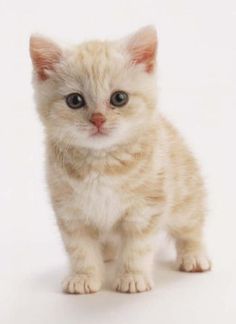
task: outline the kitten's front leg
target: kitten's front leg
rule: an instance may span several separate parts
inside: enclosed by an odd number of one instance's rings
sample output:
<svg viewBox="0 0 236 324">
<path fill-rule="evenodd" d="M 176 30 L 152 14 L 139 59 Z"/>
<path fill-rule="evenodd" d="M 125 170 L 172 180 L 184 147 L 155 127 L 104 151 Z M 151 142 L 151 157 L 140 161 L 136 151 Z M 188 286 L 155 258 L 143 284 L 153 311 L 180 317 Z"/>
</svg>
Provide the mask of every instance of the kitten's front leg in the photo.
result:
<svg viewBox="0 0 236 324">
<path fill-rule="evenodd" d="M 150 223 L 143 227 L 143 223 L 140 227 L 139 224 L 133 224 L 130 222 L 123 222 L 122 227 L 126 229 L 122 233 L 122 244 L 120 256 L 117 276 L 114 285 L 114 290 L 127 293 L 134 293 L 147 291 L 151 289 L 153 285 L 152 278 L 152 268 L 154 256 L 153 231 L 155 227 L 151 228 L 150 224 L 152 221 L 150 218 Z"/>
<path fill-rule="evenodd" d="M 78 221 L 66 220 L 59 220 L 58 223 L 61 230 L 63 240 L 70 259 L 71 269 L 71 274 L 63 281 L 63 288 L 64 292 L 74 294 L 84 294 L 96 292 L 101 288 L 103 268 L 103 262 L 99 244 L 96 232 L 91 228 L 78 223 Z"/>
</svg>

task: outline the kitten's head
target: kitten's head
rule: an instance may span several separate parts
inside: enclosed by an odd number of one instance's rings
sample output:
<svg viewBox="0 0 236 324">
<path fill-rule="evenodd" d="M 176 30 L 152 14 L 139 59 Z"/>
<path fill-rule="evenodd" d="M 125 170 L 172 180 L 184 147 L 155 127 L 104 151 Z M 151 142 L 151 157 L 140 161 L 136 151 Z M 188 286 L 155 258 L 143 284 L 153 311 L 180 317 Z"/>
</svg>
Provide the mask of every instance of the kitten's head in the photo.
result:
<svg viewBox="0 0 236 324">
<path fill-rule="evenodd" d="M 157 44 L 156 30 L 152 27 L 145 27 L 134 34 L 124 39 L 112 42 L 92 41 L 67 49 L 61 48 L 50 40 L 37 36 L 32 36 L 30 42 L 30 49 L 34 70 L 34 80 L 36 100 L 40 116 L 46 128 L 48 135 L 58 141 L 62 141 L 68 144 L 94 149 L 108 148 L 136 137 L 150 124 L 155 114 L 155 60 Z"/>
</svg>

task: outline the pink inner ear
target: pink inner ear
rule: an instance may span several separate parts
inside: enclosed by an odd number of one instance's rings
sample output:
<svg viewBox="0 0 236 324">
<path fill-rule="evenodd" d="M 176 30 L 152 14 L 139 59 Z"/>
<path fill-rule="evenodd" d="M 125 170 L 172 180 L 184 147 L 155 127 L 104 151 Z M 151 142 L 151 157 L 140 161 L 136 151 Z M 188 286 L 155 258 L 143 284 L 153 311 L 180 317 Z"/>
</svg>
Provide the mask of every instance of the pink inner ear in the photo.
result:
<svg viewBox="0 0 236 324">
<path fill-rule="evenodd" d="M 145 64 L 145 68 L 146 72 L 150 73 L 151 72 L 154 70 L 155 63 L 156 49 L 156 45 L 152 46 L 150 46 L 150 48 L 141 49 L 137 50 L 138 49 L 133 50 L 132 61 L 135 64 Z"/>
<path fill-rule="evenodd" d="M 36 55 L 35 58 L 34 62 L 39 79 L 43 81 L 49 78 L 48 77 L 47 71 L 50 70 L 54 70 L 54 64 L 58 62 L 59 62 L 59 56 L 54 55 L 54 56 L 47 57 L 40 55 Z"/>
<path fill-rule="evenodd" d="M 130 37 L 129 36 L 128 43 L 128 50 L 131 55 L 131 57 L 132 63 L 137 64 L 144 64 L 146 72 L 150 73 L 154 70 L 155 64 L 157 45 L 157 36 L 155 28 L 151 26 L 148 26 L 141 29 L 136 33 Z"/>
<path fill-rule="evenodd" d="M 51 42 L 46 39 L 37 37 L 33 37 L 30 41 L 30 49 L 32 61 L 34 66 L 37 73 L 38 79 L 42 81 L 43 81 L 49 78 L 48 77 L 47 71 L 54 70 L 54 68 L 55 64 L 59 62 L 61 58 L 62 54 L 60 48 L 58 48 L 55 44 Z"/>
</svg>

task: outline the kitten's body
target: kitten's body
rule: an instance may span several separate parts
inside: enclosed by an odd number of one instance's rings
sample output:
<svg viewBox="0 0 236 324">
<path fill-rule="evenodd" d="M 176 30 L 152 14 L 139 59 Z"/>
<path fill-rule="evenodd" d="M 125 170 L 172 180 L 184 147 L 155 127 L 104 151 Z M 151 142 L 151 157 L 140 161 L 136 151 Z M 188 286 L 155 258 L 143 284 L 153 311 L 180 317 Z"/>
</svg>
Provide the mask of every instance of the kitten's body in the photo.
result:
<svg viewBox="0 0 236 324">
<path fill-rule="evenodd" d="M 101 286 L 103 271 L 103 261 L 102 250 L 105 246 L 106 258 L 113 258 L 117 252 L 112 241 L 116 234 L 121 237 L 121 246 L 118 253 L 119 266 L 114 288 L 123 292 L 135 292 L 148 290 L 152 287 L 151 270 L 155 247 L 151 240 L 160 228 L 164 228 L 172 235 L 176 242 L 180 269 L 187 271 L 201 271 L 208 270 L 210 266 L 202 244 L 202 229 L 204 218 L 204 199 L 205 195 L 201 178 L 195 161 L 175 129 L 156 111 L 155 94 L 155 83 L 153 61 L 155 57 L 155 40 L 151 42 L 154 32 L 151 28 L 140 32 L 131 46 L 126 45 L 135 57 L 132 64 L 127 66 L 128 55 L 120 44 L 92 42 L 76 49 L 67 57 L 66 64 L 46 68 L 51 74 L 45 75 L 45 60 L 42 71 L 38 72 L 37 91 L 39 112 L 46 127 L 47 141 L 47 176 L 53 204 L 66 249 L 70 256 L 72 273 L 64 284 L 65 291 L 72 293 L 86 293 L 98 290 Z M 90 131 L 85 123 L 89 115 L 89 110 L 82 115 L 68 109 L 61 102 L 60 94 L 81 91 L 82 87 L 91 110 L 104 114 L 107 118 L 107 134 L 93 137 L 83 135 L 81 130 Z M 129 91 L 130 97 L 127 107 L 115 111 L 110 109 L 106 99 L 112 88 Z M 40 61 L 37 57 L 38 46 L 32 45 L 32 57 L 37 71 L 40 67 Z M 53 45 L 54 51 L 53 64 L 60 51 Z M 81 132 L 76 139 L 77 126 Z"/>
</svg>

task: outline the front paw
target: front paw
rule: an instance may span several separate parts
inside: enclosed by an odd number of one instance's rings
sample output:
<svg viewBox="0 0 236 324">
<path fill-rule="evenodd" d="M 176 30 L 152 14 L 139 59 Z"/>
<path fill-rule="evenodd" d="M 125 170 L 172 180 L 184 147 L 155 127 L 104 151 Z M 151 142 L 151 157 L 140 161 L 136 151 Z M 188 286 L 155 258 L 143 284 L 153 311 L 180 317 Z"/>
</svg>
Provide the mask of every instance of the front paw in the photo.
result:
<svg viewBox="0 0 236 324">
<path fill-rule="evenodd" d="M 125 293 L 135 293 L 148 291 L 152 289 L 153 283 L 152 285 L 152 281 L 148 276 L 143 273 L 137 273 L 139 272 L 135 273 L 126 273 L 119 275 L 114 284 L 114 290 Z"/>
<path fill-rule="evenodd" d="M 65 293 L 74 294 L 86 294 L 93 293 L 97 291 L 101 288 L 101 281 L 97 275 L 93 274 L 73 274 L 65 279 L 63 283 L 63 290 Z"/>
</svg>

